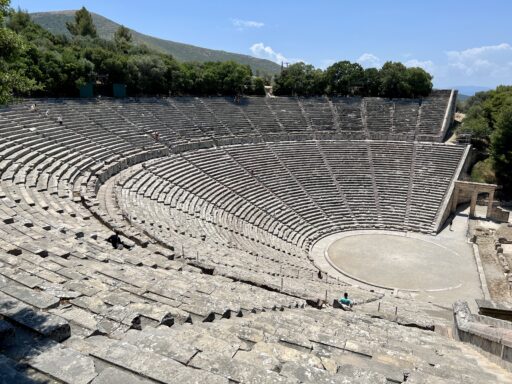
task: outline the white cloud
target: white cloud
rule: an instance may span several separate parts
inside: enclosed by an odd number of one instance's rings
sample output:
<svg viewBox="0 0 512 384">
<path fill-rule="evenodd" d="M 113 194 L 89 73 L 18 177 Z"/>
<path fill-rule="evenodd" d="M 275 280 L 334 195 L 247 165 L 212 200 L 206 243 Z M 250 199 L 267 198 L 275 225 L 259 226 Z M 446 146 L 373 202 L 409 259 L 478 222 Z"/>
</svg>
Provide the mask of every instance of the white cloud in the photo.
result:
<svg viewBox="0 0 512 384">
<path fill-rule="evenodd" d="M 459 51 L 450 51 L 446 52 L 448 60 L 448 66 L 453 70 L 458 71 L 465 75 L 470 77 L 475 76 L 479 76 L 504 77 L 512 75 L 512 46 L 507 43 L 471 48 Z"/>
<path fill-rule="evenodd" d="M 270 46 L 266 46 L 261 41 L 260 43 L 256 43 L 251 46 L 250 49 L 253 55 L 259 58 L 267 59 L 275 62 L 279 64 L 284 63 L 292 63 L 304 61 L 300 59 L 290 58 L 285 57 L 283 54 L 276 51 Z"/>
<path fill-rule="evenodd" d="M 380 58 L 373 54 L 369 53 L 363 53 L 356 61 L 362 66 L 366 68 L 373 67 L 378 67 L 382 66 Z"/>
<path fill-rule="evenodd" d="M 249 28 L 260 28 L 266 25 L 262 22 L 247 20 L 235 19 L 231 20 L 233 27 L 234 25 L 237 29 L 241 30 Z"/>
<path fill-rule="evenodd" d="M 321 60 L 319 68 L 324 69 L 325 69 L 330 66 L 336 62 L 334 59 L 323 59 L 325 60 Z"/>
<path fill-rule="evenodd" d="M 432 72 L 435 68 L 434 63 L 430 60 L 422 61 L 415 59 L 411 59 L 407 61 L 403 64 L 407 67 L 418 67 L 422 68 L 427 71 Z"/>
</svg>

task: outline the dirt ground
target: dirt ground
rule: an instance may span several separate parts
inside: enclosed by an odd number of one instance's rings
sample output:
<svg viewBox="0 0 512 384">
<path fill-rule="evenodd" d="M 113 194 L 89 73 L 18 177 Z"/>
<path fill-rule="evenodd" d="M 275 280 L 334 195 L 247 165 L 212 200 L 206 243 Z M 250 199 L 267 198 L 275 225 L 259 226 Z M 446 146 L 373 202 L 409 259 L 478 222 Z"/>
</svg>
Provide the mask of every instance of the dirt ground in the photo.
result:
<svg viewBox="0 0 512 384">
<path fill-rule="evenodd" d="M 495 244 L 499 238 L 504 238 L 512 242 L 512 228 L 505 224 L 495 225 L 491 227 L 484 222 L 474 220 L 471 224 L 471 234 L 476 235 L 476 243 L 479 249 L 480 255 L 490 294 L 493 301 L 512 304 L 512 299 L 511 288 L 507 280 L 508 276 L 499 260 L 495 247 Z M 503 254 L 509 265 L 512 267 L 512 254 Z"/>
</svg>

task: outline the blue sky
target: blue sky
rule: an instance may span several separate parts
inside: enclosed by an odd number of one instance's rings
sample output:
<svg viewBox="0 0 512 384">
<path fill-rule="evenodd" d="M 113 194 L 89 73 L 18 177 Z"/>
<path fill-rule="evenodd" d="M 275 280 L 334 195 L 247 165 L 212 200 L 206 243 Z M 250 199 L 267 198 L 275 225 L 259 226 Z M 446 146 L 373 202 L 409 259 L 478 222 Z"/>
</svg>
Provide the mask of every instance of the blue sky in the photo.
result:
<svg viewBox="0 0 512 384">
<path fill-rule="evenodd" d="M 435 87 L 470 85 L 493 87 L 500 84 L 512 84 L 512 35 L 510 27 L 512 12 L 512 0 L 367 0 L 363 1 L 337 0 L 262 0 L 249 2 L 225 0 L 209 1 L 190 0 L 168 1 L 146 0 L 142 2 L 133 0 L 57 0 L 12 0 L 10 6 L 19 7 L 30 12 L 71 9 L 78 9 L 83 5 L 90 10 L 145 34 L 204 47 L 252 55 L 277 61 L 293 62 L 299 60 L 324 68 L 334 61 L 344 60 L 357 61 L 364 66 L 379 66 L 387 60 L 401 61 L 410 66 L 421 66 L 433 74 Z"/>
</svg>

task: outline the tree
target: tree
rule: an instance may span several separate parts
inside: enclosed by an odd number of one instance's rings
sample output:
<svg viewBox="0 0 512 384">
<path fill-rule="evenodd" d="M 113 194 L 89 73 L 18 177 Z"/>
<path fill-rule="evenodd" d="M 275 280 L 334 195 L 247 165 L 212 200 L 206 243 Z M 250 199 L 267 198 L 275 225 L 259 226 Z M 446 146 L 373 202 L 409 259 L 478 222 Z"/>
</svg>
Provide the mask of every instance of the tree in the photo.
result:
<svg viewBox="0 0 512 384">
<path fill-rule="evenodd" d="M 390 98 L 409 97 L 411 93 L 410 85 L 407 78 L 407 68 L 402 63 L 387 61 L 382 67 L 380 71 L 381 87 L 381 95 Z"/>
<path fill-rule="evenodd" d="M 132 35 L 129 29 L 121 25 L 117 30 L 114 35 L 114 41 L 117 47 L 123 51 L 127 51 L 131 44 L 132 40 Z"/>
<path fill-rule="evenodd" d="M 17 33 L 19 33 L 30 25 L 31 21 L 30 16 L 27 12 L 19 9 L 15 12 L 11 12 L 9 16 L 6 26 Z"/>
<path fill-rule="evenodd" d="M 28 44 L 22 37 L 12 30 L 8 29 L 4 27 L 4 20 L 9 12 L 9 0 L 0 0 L 0 105 L 9 102 L 15 94 L 26 93 L 41 87 L 32 79 L 26 76 L 27 67 L 24 65 L 20 65 L 20 60 L 28 48 Z"/>
<path fill-rule="evenodd" d="M 466 115 L 458 132 L 465 133 L 471 133 L 473 138 L 484 142 L 486 146 L 490 142 L 490 137 L 495 128 L 499 116 L 505 107 L 512 104 L 512 86 L 500 86 L 495 89 L 485 92 L 479 92 L 467 100 L 467 104 Z"/>
<path fill-rule="evenodd" d="M 96 28 L 93 22 L 92 16 L 88 10 L 84 7 L 83 7 L 75 13 L 75 19 L 73 23 L 69 22 L 66 23 L 66 26 L 69 32 L 74 36 L 79 36 L 95 38 L 97 37 L 97 33 Z"/>
<path fill-rule="evenodd" d="M 252 71 L 248 65 L 239 64 L 233 61 L 226 61 L 228 62 L 216 63 L 217 68 L 217 76 L 219 84 L 217 90 L 219 92 L 225 95 L 230 95 L 243 94 L 246 89 L 250 86 L 251 82 Z"/>
<path fill-rule="evenodd" d="M 512 105 L 507 105 L 500 113 L 497 120 L 495 129 L 491 136 L 491 155 L 493 159 L 497 178 L 499 183 L 503 186 L 503 192 L 510 197 L 512 193 L 512 112 Z"/>
<path fill-rule="evenodd" d="M 315 68 L 311 65 L 300 62 L 291 65 L 284 69 L 275 79 L 275 83 L 273 91 L 275 95 L 293 95 L 304 96 L 319 95 L 324 92 L 323 75 L 322 71 Z"/>
<path fill-rule="evenodd" d="M 326 69 L 325 74 L 327 85 L 327 93 L 334 95 L 349 95 L 358 93 L 364 82 L 364 69 L 357 63 L 352 63 L 348 61 L 342 61 L 335 63 Z"/>
<path fill-rule="evenodd" d="M 252 81 L 251 90 L 252 95 L 263 96 L 265 95 L 265 84 L 264 80 L 260 77 L 253 77 Z"/>
<path fill-rule="evenodd" d="M 367 96 L 374 97 L 379 96 L 381 85 L 381 81 L 380 77 L 379 70 L 375 68 L 368 68 L 364 70 L 363 84 L 361 91 L 361 96 Z"/>
<path fill-rule="evenodd" d="M 432 76 L 423 69 L 418 67 L 413 67 L 411 68 L 407 68 L 406 76 L 407 78 L 407 82 L 409 85 L 410 92 L 413 97 L 423 96 L 427 96 L 431 93 L 432 87 Z"/>
</svg>

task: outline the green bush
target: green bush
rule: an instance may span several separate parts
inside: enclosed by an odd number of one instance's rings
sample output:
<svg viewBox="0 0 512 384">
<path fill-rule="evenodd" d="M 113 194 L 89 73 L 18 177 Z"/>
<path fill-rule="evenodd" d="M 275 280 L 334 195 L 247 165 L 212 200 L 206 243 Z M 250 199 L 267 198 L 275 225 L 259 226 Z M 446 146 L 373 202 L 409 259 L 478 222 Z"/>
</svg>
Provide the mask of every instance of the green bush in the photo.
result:
<svg viewBox="0 0 512 384">
<path fill-rule="evenodd" d="M 493 162 L 492 158 L 488 158 L 478 162 L 473 166 L 471 173 L 471 180 L 475 182 L 485 183 L 489 183 L 493 184 L 496 183 L 496 179 Z"/>
</svg>

